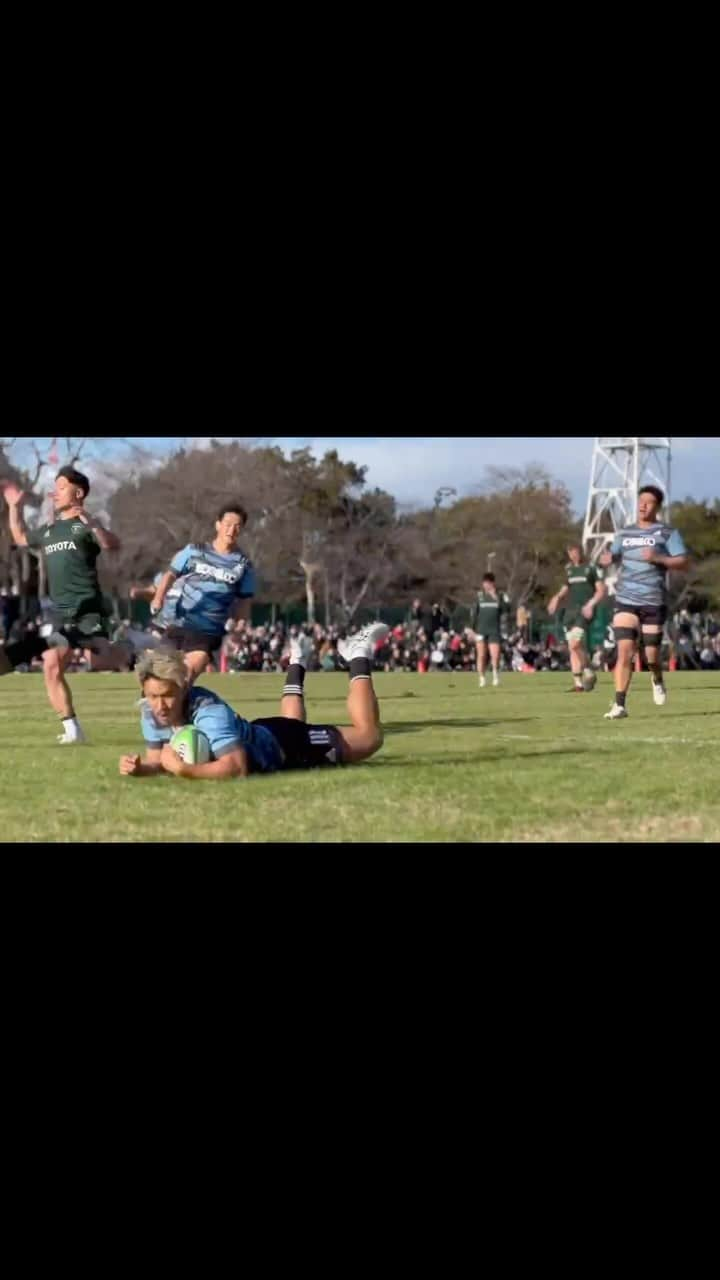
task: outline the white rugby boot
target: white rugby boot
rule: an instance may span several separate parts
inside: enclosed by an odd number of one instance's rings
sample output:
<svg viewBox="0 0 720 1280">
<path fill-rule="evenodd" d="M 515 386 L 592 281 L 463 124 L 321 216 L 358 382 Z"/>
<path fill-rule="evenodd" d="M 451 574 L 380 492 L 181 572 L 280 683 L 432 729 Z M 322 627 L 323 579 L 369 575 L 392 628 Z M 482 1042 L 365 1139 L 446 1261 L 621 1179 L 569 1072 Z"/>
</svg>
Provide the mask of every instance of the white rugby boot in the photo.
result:
<svg viewBox="0 0 720 1280">
<path fill-rule="evenodd" d="M 304 633 L 301 633 L 297 636 L 290 637 L 290 665 L 295 664 L 305 666 L 313 648 L 313 643 L 311 638 Z"/>
<path fill-rule="evenodd" d="M 667 692 L 663 683 L 656 683 L 652 681 L 653 702 L 657 706 L 664 706 L 667 701 Z"/>
<path fill-rule="evenodd" d="M 76 734 L 68 734 L 67 730 L 63 735 L 58 735 L 57 739 L 58 745 L 84 745 L 87 741 L 83 732 L 80 728 Z"/>
<path fill-rule="evenodd" d="M 75 715 L 62 720 L 64 732 L 57 739 L 59 745 L 83 745 L 86 741 L 82 728 Z"/>
<path fill-rule="evenodd" d="M 479 677 L 479 688 L 482 688 L 481 689 L 486 687 L 486 680 L 484 675 L 483 675 Z"/>
<path fill-rule="evenodd" d="M 625 707 L 622 707 L 615 703 L 614 702 L 609 712 L 605 713 L 604 718 L 610 720 L 615 720 L 623 718 L 628 718 L 628 713 Z"/>
<path fill-rule="evenodd" d="M 377 642 L 386 636 L 390 630 L 389 626 L 379 621 L 364 626 L 357 632 L 343 640 L 338 640 L 337 649 L 342 659 L 349 665 L 354 658 L 362 658 L 373 659 Z"/>
</svg>

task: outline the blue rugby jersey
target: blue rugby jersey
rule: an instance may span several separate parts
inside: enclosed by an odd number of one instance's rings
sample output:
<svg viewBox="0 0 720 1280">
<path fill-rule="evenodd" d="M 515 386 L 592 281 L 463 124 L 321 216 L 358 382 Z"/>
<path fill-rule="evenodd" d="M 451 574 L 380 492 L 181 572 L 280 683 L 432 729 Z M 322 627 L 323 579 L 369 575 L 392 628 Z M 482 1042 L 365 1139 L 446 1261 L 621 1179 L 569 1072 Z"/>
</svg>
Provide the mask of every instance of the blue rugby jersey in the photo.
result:
<svg viewBox="0 0 720 1280">
<path fill-rule="evenodd" d="M 687 551 L 680 532 L 658 521 L 650 529 L 643 529 L 635 525 L 618 531 L 610 549 L 614 561 L 619 561 L 621 566 L 615 588 L 616 602 L 646 606 L 661 606 L 666 603 L 667 591 L 667 570 L 662 566 L 644 561 L 641 557 L 644 549 L 651 549 L 663 555 L 672 556 L 686 555 Z"/>
<path fill-rule="evenodd" d="M 254 569 L 248 557 L 239 551 L 223 554 L 216 552 L 212 547 L 189 544 L 172 559 L 170 568 L 182 580 L 182 591 L 175 604 L 174 622 L 177 626 L 221 636 L 236 600 L 251 598 L 256 592 L 256 581 Z"/>
<path fill-rule="evenodd" d="M 212 759 L 218 759 L 240 745 L 247 751 L 251 772 L 274 772 L 282 767 L 283 757 L 279 746 L 273 734 L 263 726 L 255 725 L 245 720 L 217 695 L 209 690 L 194 686 L 188 693 L 185 704 L 185 723 L 193 725 L 208 738 Z M 144 739 L 149 746 L 160 747 L 171 740 L 174 730 L 158 724 L 147 702 L 143 700 L 141 714 L 141 727 Z"/>
</svg>

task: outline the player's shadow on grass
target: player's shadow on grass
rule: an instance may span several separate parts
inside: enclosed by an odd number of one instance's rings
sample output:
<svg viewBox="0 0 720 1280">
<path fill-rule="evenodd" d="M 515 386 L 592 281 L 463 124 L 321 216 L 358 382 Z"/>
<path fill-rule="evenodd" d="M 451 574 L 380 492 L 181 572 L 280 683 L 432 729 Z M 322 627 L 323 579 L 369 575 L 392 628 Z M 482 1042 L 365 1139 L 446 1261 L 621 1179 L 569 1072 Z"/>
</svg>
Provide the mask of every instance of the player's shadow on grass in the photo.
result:
<svg viewBox="0 0 720 1280">
<path fill-rule="evenodd" d="M 507 727 L 518 724 L 528 723 L 539 719 L 539 717 L 519 717 L 505 721 L 486 719 L 472 719 L 468 718 L 456 719 L 432 719 L 420 721 L 407 721 L 383 723 L 383 729 L 386 735 L 399 734 L 411 732 L 418 732 L 424 729 L 444 727 L 455 729 L 493 727 L 491 728 Z"/>
</svg>

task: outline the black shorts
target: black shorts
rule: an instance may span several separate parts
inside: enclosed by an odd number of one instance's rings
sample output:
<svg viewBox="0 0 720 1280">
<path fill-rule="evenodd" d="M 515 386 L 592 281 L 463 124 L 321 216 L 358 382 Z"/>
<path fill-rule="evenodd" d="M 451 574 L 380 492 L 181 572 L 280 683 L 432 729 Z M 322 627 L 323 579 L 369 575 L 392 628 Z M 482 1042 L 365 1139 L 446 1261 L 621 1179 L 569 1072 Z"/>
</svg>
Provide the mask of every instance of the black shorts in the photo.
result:
<svg viewBox="0 0 720 1280">
<path fill-rule="evenodd" d="M 284 717 L 273 717 L 254 720 L 254 724 L 262 726 L 271 732 L 280 746 L 284 757 L 282 769 L 307 769 L 341 765 L 343 762 L 342 739 L 338 729 L 334 726 L 324 725 L 313 725 Z"/>
<path fill-rule="evenodd" d="M 183 653 L 196 652 L 203 652 L 210 657 L 221 647 L 224 637 L 224 633 L 220 635 L 175 627 L 169 627 L 164 633 L 165 640 Z"/>
<path fill-rule="evenodd" d="M 635 615 L 638 619 L 641 627 L 656 627 L 661 631 L 667 619 L 667 607 L 663 605 L 641 606 L 623 603 L 616 600 L 613 621 L 613 627 L 615 623 L 615 617 L 620 613 L 629 613 Z"/>
<path fill-rule="evenodd" d="M 46 647 L 64 649 L 68 648 L 93 650 L 96 639 L 109 640 L 110 636 L 109 628 L 110 620 L 106 615 L 99 613 L 87 613 L 78 618 L 64 619 L 56 615 L 41 626 L 40 635 L 46 640 Z M 46 634 L 48 627 L 53 628 Z"/>
</svg>

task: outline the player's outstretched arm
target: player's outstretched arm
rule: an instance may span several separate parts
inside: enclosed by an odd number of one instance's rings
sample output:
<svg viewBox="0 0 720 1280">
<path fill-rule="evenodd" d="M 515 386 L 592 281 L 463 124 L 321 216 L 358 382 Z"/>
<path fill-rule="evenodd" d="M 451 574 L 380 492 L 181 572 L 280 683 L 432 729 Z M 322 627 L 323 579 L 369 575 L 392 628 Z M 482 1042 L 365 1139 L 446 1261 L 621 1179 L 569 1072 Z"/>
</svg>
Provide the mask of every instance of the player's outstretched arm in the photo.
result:
<svg viewBox="0 0 720 1280">
<path fill-rule="evenodd" d="M 239 746 L 223 755 L 220 759 L 203 764 L 186 764 L 167 743 L 162 750 L 161 760 L 164 770 L 176 776 L 195 779 L 222 780 L 248 776 L 249 770 L 247 752 Z"/>
<path fill-rule="evenodd" d="M 152 599 L 150 605 L 152 613 L 157 613 L 162 609 L 167 592 L 176 580 L 177 576 L 174 571 L 169 569 L 162 577 L 155 591 Z"/>
<path fill-rule="evenodd" d="M 547 613 L 551 616 L 555 613 L 560 603 L 564 600 L 568 593 L 569 589 L 566 583 L 549 602 L 547 608 Z"/>
<path fill-rule="evenodd" d="M 3 488 L 4 497 L 8 507 L 10 530 L 13 541 L 18 547 L 28 547 L 28 541 L 22 513 L 22 505 L 25 499 L 25 493 L 12 483 L 7 483 Z"/>
<path fill-rule="evenodd" d="M 154 748 L 148 747 L 143 759 L 138 755 L 125 755 L 120 758 L 119 765 L 119 771 L 121 775 L 126 776 L 141 777 L 156 776 L 165 772 L 161 761 L 162 753 L 162 748 Z"/>
</svg>

